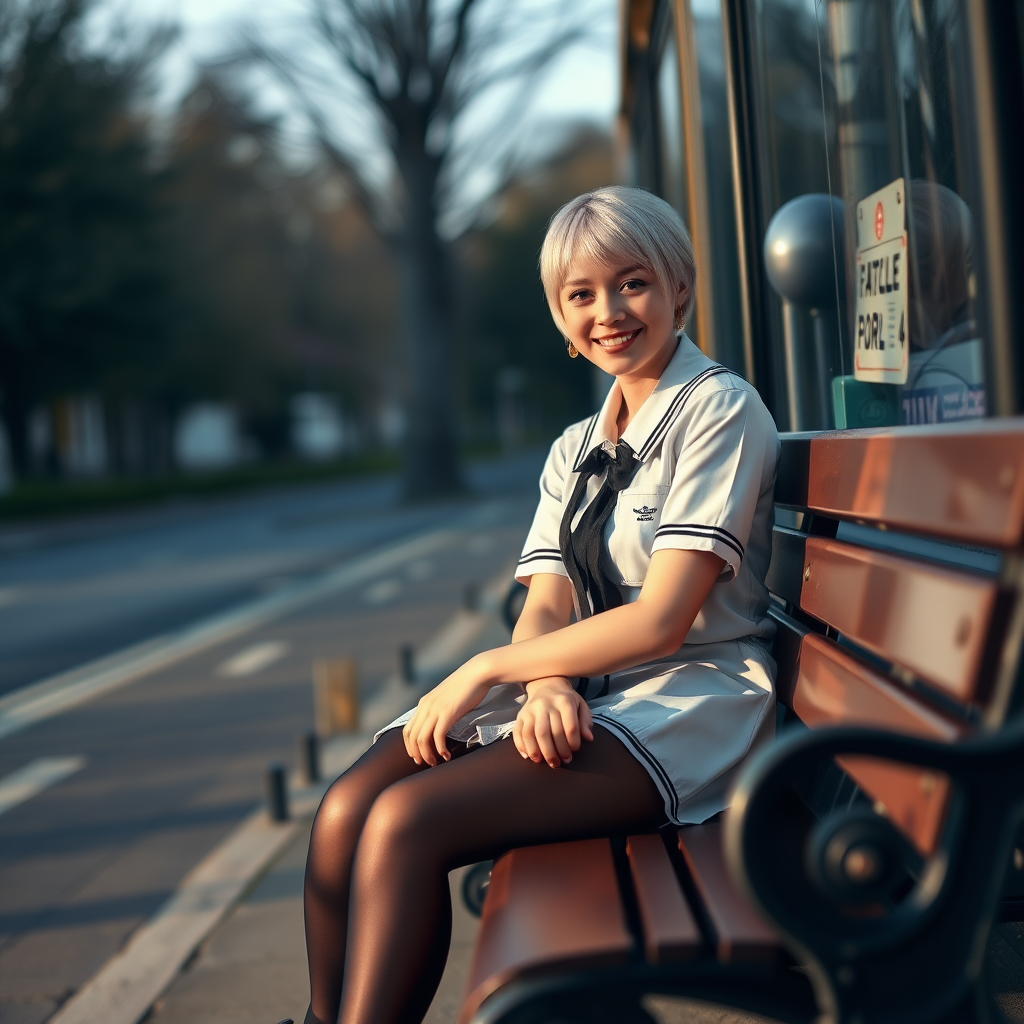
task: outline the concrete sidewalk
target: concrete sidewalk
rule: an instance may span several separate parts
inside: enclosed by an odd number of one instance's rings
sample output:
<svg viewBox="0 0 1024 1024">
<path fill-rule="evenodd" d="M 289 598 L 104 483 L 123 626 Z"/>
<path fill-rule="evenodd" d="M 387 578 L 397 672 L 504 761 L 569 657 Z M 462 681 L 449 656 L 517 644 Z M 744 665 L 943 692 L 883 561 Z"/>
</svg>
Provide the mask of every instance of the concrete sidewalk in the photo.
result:
<svg viewBox="0 0 1024 1024">
<path fill-rule="evenodd" d="M 151 1024 L 194 1024 L 214 1021 L 229 1024 L 273 1024 L 288 1016 L 300 1024 L 309 999 L 302 917 L 301 892 L 309 829 L 308 822 L 278 861 L 186 967 L 163 998 L 153 1007 Z M 458 893 L 462 871 L 452 874 L 453 935 L 448 964 L 442 983 L 426 1020 L 430 1024 L 454 1024 L 466 977 L 478 922 L 466 912 Z"/>
<path fill-rule="evenodd" d="M 265 873 L 194 954 L 146 1019 L 154 1024 L 215 1021 L 227 1023 L 276 1022 L 289 1016 L 301 1024 L 309 1000 L 301 901 L 304 866 L 312 817 L 305 799 L 307 806 L 301 827 Z M 465 984 L 478 923 L 465 909 L 460 894 L 462 870 L 452 873 L 453 931 L 448 966 L 427 1019 L 428 1024 L 444 1024 L 455 1020 Z M 496 593 L 485 596 L 486 620 L 482 628 L 469 632 L 458 615 L 434 641 L 435 654 L 425 650 L 424 662 L 440 666 L 508 642 L 508 631 L 500 620 Z M 374 730 L 400 714 L 423 690 L 399 686 L 396 679 L 368 711 L 365 731 L 358 737 L 345 737 L 328 744 L 324 752 L 325 777 L 333 778 L 369 744 Z M 426 683 L 442 671 L 426 672 Z M 460 632 L 470 635 L 460 644 Z"/>
</svg>

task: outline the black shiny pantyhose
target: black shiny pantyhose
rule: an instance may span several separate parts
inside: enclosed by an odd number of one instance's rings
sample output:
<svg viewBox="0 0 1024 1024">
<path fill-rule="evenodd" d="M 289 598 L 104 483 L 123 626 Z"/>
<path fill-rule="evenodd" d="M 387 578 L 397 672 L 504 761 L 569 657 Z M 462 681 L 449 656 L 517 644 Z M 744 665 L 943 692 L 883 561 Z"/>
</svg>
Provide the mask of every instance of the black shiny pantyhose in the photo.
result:
<svg viewBox="0 0 1024 1024">
<path fill-rule="evenodd" d="M 443 972 L 452 930 L 448 872 L 457 867 L 487 859 L 515 846 L 593 837 L 624 830 L 652 830 L 665 822 L 664 803 L 649 775 L 618 739 L 597 725 L 593 742 L 585 742 L 570 764 L 555 769 L 523 759 L 510 739 L 473 749 L 433 768 L 417 767 L 406 753 L 400 729 L 388 732 L 330 787 L 314 821 L 306 868 L 304 905 L 311 988 L 310 1015 L 325 1024 L 413 1024 L 423 1019 Z"/>
</svg>

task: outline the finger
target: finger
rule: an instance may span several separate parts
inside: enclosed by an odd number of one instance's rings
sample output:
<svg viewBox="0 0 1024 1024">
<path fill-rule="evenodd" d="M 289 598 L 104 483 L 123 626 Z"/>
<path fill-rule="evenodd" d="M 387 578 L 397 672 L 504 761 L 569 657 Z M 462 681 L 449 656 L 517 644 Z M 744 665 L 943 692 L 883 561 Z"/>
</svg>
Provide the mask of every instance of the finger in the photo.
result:
<svg viewBox="0 0 1024 1024">
<path fill-rule="evenodd" d="M 559 706 L 562 728 L 570 753 L 579 750 L 581 743 L 579 713 L 575 703 L 567 701 Z"/>
<path fill-rule="evenodd" d="M 535 727 L 535 717 L 532 713 L 525 717 L 522 731 L 524 748 L 526 753 L 527 758 L 534 762 L 538 762 L 541 758 L 539 747 L 537 741 Z"/>
<path fill-rule="evenodd" d="M 560 766 L 561 762 L 551 734 L 551 723 L 549 714 L 538 715 L 535 724 L 535 732 L 541 756 L 546 763 L 552 768 Z"/>
<path fill-rule="evenodd" d="M 434 746 L 437 752 L 444 761 L 448 761 L 452 758 L 447 746 L 447 723 L 442 719 L 438 719 L 432 733 L 432 738 Z"/>
<path fill-rule="evenodd" d="M 413 717 L 407 722 L 405 727 L 401 730 L 401 737 L 406 743 L 406 752 L 413 760 L 417 764 L 422 764 L 423 760 L 420 756 L 420 752 L 416 742 L 416 714 L 414 713 Z"/>
<path fill-rule="evenodd" d="M 522 712 L 517 717 L 514 724 L 513 735 L 514 745 L 523 758 L 528 757 L 523 740 L 523 721 Z"/>
<path fill-rule="evenodd" d="M 433 715 L 429 720 L 423 721 L 420 725 L 416 738 L 416 745 L 422 759 L 426 764 L 433 766 L 437 764 L 437 754 L 432 741 L 432 737 Z"/>
<path fill-rule="evenodd" d="M 593 717 L 589 705 L 585 702 L 581 701 L 579 709 L 579 721 L 581 733 L 584 739 L 591 741 L 594 739 L 593 726 Z"/>
<path fill-rule="evenodd" d="M 572 758 L 572 751 L 565 735 L 562 716 L 558 709 L 553 708 L 549 715 L 549 720 L 552 739 L 560 764 L 570 762 Z"/>
<path fill-rule="evenodd" d="M 416 764 L 420 763 L 419 753 L 412 738 L 412 726 L 413 718 L 405 724 L 402 731 L 403 741 L 408 755 Z"/>
</svg>

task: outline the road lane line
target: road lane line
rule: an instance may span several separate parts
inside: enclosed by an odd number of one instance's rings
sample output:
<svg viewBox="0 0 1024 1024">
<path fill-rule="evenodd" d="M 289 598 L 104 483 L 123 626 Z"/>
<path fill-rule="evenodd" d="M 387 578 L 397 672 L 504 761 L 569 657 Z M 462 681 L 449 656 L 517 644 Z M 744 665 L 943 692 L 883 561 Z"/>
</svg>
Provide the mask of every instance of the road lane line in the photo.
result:
<svg viewBox="0 0 1024 1024">
<path fill-rule="evenodd" d="M 390 677 L 365 707 L 362 733 L 334 737 L 325 743 L 321 754 L 325 780 L 312 787 L 291 789 L 292 820 L 285 823 L 271 823 L 262 809 L 255 811 L 183 879 L 176 892 L 83 987 L 63 1005 L 47 1024 L 138 1024 L 193 954 L 240 900 L 255 880 L 272 865 L 316 808 L 330 783 L 363 753 L 375 732 L 406 711 L 434 680 L 423 680 L 416 687 L 405 684 L 397 674 Z M 422 667 L 430 677 L 445 671 L 494 619 L 515 567 L 512 562 L 484 588 L 481 611 L 460 610 L 421 652 Z"/>
<path fill-rule="evenodd" d="M 258 672 L 286 656 L 290 649 L 290 644 L 282 641 L 269 641 L 251 645 L 220 664 L 216 670 L 218 676 L 229 678 L 244 677 Z"/>
<path fill-rule="evenodd" d="M 341 565 L 315 578 L 214 615 L 176 633 L 146 641 L 125 650 L 33 684 L 0 698 L 0 739 L 134 681 L 209 648 L 250 631 L 314 601 L 373 580 L 414 560 L 443 550 L 457 539 L 457 528 L 446 528 L 426 533 Z"/>
<path fill-rule="evenodd" d="M 4 813 L 82 769 L 86 763 L 85 758 L 78 756 L 70 757 L 44 757 L 35 760 L 0 780 L 0 814 Z"/>
<path fill-rule="evenodd" d="M 398 581 L 392 578 L 387 578 L 374 583 L 367 588 L 364 594 L 364 601 L 371 605 L 382 605 L 388 603 L 400 593 L 402 586 Z"/>
</svg>

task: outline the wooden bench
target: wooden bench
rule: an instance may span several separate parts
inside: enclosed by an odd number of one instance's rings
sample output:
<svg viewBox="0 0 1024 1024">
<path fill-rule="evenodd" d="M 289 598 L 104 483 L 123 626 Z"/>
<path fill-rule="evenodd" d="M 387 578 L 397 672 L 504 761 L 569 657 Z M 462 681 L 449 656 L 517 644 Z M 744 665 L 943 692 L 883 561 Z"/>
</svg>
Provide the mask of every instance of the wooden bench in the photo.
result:
<svg viewBox="0 0 1024 1024">
<path fill-rule="evenodd" d="M 769 582 L 776 622 L 780 739 L 747 764 L 724 819 L 652 835 L 624 836 L 511 850 L 495 862 L 459 1024 L 555 1024 L 650 1021 L 639 1001 L 647 993 L 679 994 L 795 1022 L 964 1024 L 976 1019 L 982 955 L 993 918 L 1018 907 L 1024 858 L 1012 844 L 1024 801 L 1024 733 L 1019 722 L 1024 687 L 1017 686 L 1024 621 L 1024 420 L 989 421 L 964 426 L 786 435 L 776 491 L 777 514 Z"/>
</svg>

